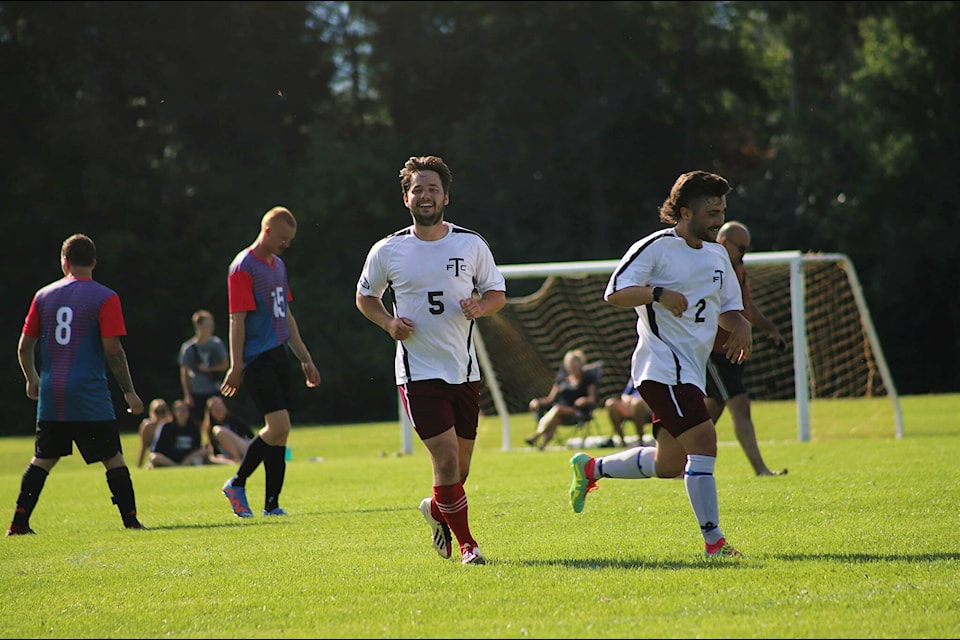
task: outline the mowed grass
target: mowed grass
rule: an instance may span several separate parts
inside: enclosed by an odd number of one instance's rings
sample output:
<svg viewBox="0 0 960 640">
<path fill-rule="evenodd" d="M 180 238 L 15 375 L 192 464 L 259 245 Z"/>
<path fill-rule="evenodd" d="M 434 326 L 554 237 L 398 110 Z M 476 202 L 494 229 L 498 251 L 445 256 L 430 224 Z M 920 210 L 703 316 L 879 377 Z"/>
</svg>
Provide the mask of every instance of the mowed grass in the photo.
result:
<svg viewBox="0 0 960 640">
<path fill-rule="evenodd" d="M 282 503 L 291 516 L 262 519 L 263 468 L 248 482 L 255 519 L 236 519 L 219 489 L 234 467 L 132 470 L 140 514 L 148 531 L 125 531 L 109 498 L 101 465 L 86 467 L 77 455 L 63 459 L 50 476 L 31 522 L 38 534 L 0 540 L 0 629 L 6 638 L 337 638 L 715 638 L 960 638 L 960 493 L 958 395 L 903 397 L 905 438 L 895 440 L 889 399 L 818 401 L 812 410 L 812 441 L 798 442 L 793 403 L 754 403 L 754 417 L 768 465 L 790 470 L 786 477 L 754 477 L 725 417 L 718 423 L 721 445 L 716 472 L 723 530 L 746 558 L 710 563 L 702 557 L 702 540 L 680 480 L 602 480 L 581 514 L 573 514 L 568 501 L 571 450 L 532 451 L 521 442 L 533 427 L 531 416 L 512 416 L 511 450 L 503 450 L 500 418 L 485 417 L 467 489 L 473 531 L 490 563 L 467 567 L 437 557 L 417 506 L 432 486 L 429 459 L 417 440 L 412 455 L 398 455 L 402 440 L 398 423 L 295 428 Z M 32 438 L 0 438 L 0 504 L 11 517 L 22 473 L 32 452 Z M 137 454 L 136 435 L 123 436 L 128 462 Z"/>
</svg>

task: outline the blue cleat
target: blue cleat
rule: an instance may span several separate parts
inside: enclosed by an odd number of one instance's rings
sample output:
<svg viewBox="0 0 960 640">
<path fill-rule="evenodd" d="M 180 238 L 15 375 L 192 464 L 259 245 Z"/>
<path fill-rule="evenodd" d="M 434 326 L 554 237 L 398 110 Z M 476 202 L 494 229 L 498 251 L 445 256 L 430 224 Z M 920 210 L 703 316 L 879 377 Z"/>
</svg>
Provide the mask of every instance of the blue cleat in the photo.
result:
<svg viewBox="0 0 960 640">
<path fill-rule="evenodd" d="M 229 501 L 232 509 L 235 515 L 242 518 L 251 518 L 253 515 L 248 503 L 244 487 L 236 487 L 232 486 L 232 478 L 224 484 L 222 491 Z"/>
</svg>

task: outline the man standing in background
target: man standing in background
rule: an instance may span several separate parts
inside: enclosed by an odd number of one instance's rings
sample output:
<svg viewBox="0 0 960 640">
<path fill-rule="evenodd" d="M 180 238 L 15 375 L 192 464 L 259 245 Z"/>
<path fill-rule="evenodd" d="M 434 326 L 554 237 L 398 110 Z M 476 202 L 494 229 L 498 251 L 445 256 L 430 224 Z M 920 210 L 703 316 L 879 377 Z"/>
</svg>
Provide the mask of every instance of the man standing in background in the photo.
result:
<svg viewBox="0 0 960 640">
<path fill-rule="evenodd" d="M 724 346 L 730 334 L 719 326 L 717 336 L 707 364 L 706 406 L 714 423 L 721 417 L 725 406 L 729 407 L 735 434 L 756 475 L 761 476 L 786 475 L 787 469 L 772 472 L 766 464 L 760 452 L 752 419 L 749 395 L 743 381 L 743 363 L 729 360 L 725 354 Z M 740 284 L 743 302 L 743 315 L 755 326 L 765 331 L 778 350 L 785 351 L 788 345 L 776 326 L 753 304 L 749 282 L 743 259 L 751 244 L 751 235 L 746 225 L 736 221 L 728 221 L 720 228 L 716 241 L 726 249 Z"/>
<path fill-rule="evenodd" d="M 202 423 L 207 400 L 213 395 L 221 395 L 220 386 L 223 376 L 229 365 L 229 355 L 226 346 L 218 336 L 214 335 L 215 326 L 213 314 L 202 309 L 195 312 L 192 317 L 194 336 L 183 343 L 180 348 L 178 359 L 180 367 L 180 379 L 184 401 L 190 409 L 191 420 L 199 427 Z"/>
</svg>

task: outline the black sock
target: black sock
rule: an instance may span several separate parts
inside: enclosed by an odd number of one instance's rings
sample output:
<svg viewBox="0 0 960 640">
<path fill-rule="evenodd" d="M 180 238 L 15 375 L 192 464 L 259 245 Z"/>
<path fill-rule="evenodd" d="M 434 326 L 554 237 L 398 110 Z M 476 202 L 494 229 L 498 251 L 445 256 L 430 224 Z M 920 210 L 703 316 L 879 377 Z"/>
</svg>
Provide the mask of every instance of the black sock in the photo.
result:
<svg viewBox="0 0 960 640">
<path fill-rule="evenodd" d="M 117 506 L 125 526 L 138 524 L 134 490 L 129 472 L 126 466 L 111 468 L 106 471 L 107 482 L 112 494 L 112 502 Z"/>
<path fill-rule="evenodd" d="M 285 475 L 286 462 L 285 457 L 286 446 L 281 445 L 279 446 L 270 446 L 264 456 L 265 480 L 265 511 L 270 511 L 278 507 L 279 496 L 283 486 Z"/>
<path fill-rule="evenodd" d="M 29 463 L 22 476 L 20 493 L 18 497 L 12 523 L 17 526 L 28 527 L 29 519 L 36 505 L 48 475 L 47 471 L 40 467 Z"/>
<path fill-rule="evenodd" d="M 245 487 L 246 480 L 256 469 L 264 459 L 266 452 L 270 447 L 258 434 L 250 443 L 246 453 L 232 482 L 232 486 L 239 487 Z"/>
</svg>

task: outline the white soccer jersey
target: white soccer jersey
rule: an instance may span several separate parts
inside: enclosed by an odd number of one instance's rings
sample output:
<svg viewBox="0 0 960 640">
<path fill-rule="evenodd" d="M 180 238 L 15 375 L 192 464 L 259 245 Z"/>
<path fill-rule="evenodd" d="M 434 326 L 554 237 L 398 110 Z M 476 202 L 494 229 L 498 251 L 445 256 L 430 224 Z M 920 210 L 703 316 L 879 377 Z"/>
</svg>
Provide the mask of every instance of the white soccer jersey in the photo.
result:
<svg viewBox="0 0 960 640">
<path fill-rule="evenodd" d="M 378 297 L 388 293 L 386 304 L 392 299 L 394 316 L 412 319 L 414 330 L 412 337 L 397 343 L 395 370 L 397 384 L 432 379 L 441 379 L 453 385 L 481 379 L 473 338 L 475 323 L 464 316 L 459 301 L 470 297 L 475 290 L 481 295 L 492 290 L 506 291 L 505 281 L 484 238 L 475 232 L 447 221 L 448 233 L 441 240 L 425 241 L 416 236 L 412 225 L 380 240 L 370 249 L 357 285 L 359 294 Z"/>
<path fill-rule="evenodd" d="M 743 309 L 740 286 L 726 250 L 718 243 L 704 242 L 700 249 L 691 248 L 673 229 L 657 231 L 634 243 L 620 261 L 608 282 L 604 295 L 605 301 L 611 293 L 633 286 L 659 286 L 684 294 L 688 303 L 687 311 L 679 318 L 655 302 L 636 308 L 638 341 L 632 357 L 631 375 L 635 386 L 648 379 L 672 386 L 681 383 L 696 384 L 704 393 L 706 364 L 717 332 L 719 315 L 726 311 Z"/>
</svg>

